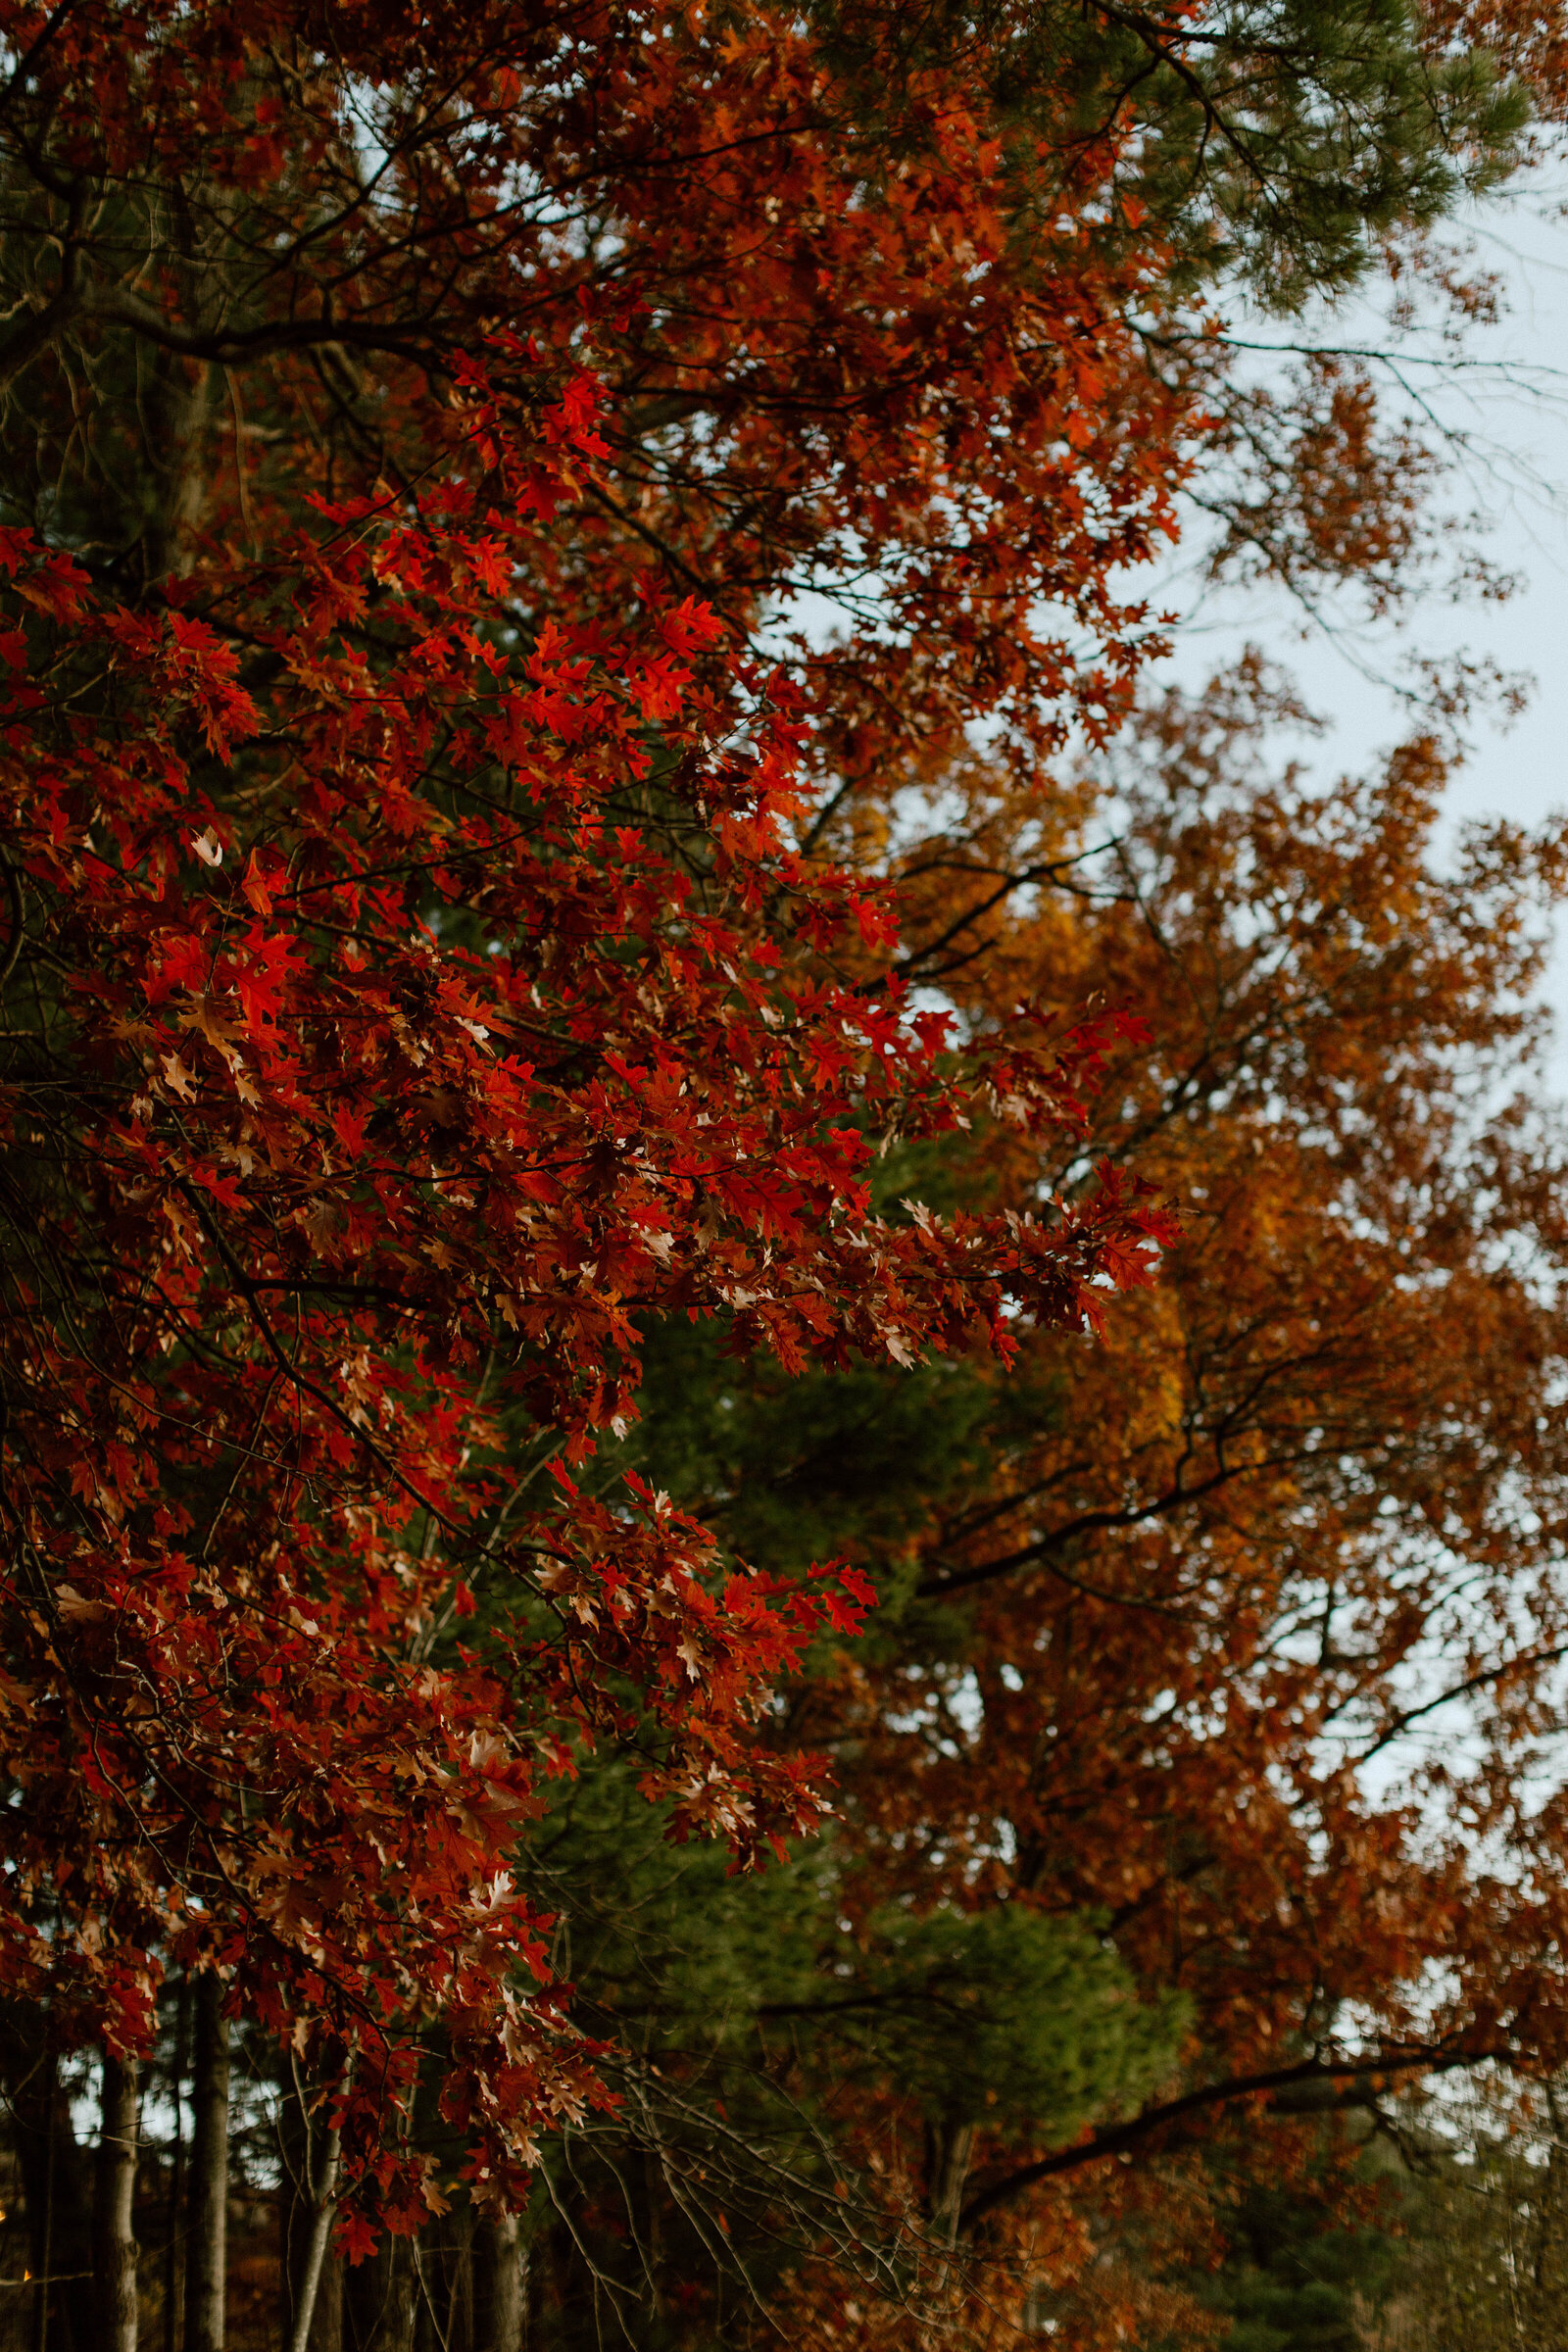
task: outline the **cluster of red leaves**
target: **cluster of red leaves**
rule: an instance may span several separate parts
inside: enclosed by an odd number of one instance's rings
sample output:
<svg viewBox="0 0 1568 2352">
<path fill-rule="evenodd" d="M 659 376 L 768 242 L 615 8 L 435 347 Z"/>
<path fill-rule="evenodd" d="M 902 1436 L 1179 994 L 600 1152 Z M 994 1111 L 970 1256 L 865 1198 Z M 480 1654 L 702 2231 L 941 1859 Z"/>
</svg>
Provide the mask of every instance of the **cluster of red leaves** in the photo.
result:
<svg viewBox="0 0 1568 2352">
<path fill-rule="evenodd" d="M 561 1468 L 550 1508 L 498 1470 L 499 1414 L 519 1409 L 569 1457 L 634 1410 L 639 1313 L 731 1313 L 739 1340 L 796 1363 L 1005 1341 L 1008 1301 L 1071 1325 L 1094 1320 L 1096 1287 L 1144 1277 L 1159 1218 L 1116 1187 L 1035 1219 L 881 1219 L 866 1175 L 879 1135 L 941 1132 L 988 1101 L 1028 1128 L 1073 1119 L 1107 1027 L 1063 1040 L 1021 1019 L 990 1050 L 948 1053 L 942 1019 L 832 976 L 835 942 L 886 943 L 891 910 L 848 874 L 791 852 L 803 731 L 787 682 L 757 667 L 701 600 L 671 601 L 650 569 L 637 599 L 523 633 L 514 600 L 602 455 L 593 380 L 577 371 L 540 400 L 541 370 L 510 344 L 492 379 L 471 362 L 444 415 L 448 440 L 416 491 L 315 502 L 316 519 L 230 575 L 218 608 L 123 609 L 19 529 L 0 544 L 12 609 L 4 820 L 22 953 L 64 983 L 9 1040 L 2 1113 L 17 1155 L 4 1345 L 8 1650 L 0 1721 L 16 1788 L 1 1925 L 7 1981 L 135 2045 L 166 1959 L 204 1953 L 236 1972 L 246 2005 L 356 2079 L 343 2116 L 355 2164 L 369 2164 L 431 2019 L 452 2037 L 446 2106 L 473 2128 L 484 2177 L 514 2181 L 536 2126 L 596 2096 L 590 2050 L 570 2039 L 535 1916 L 506 1875 L 540 1774 L 569 1769 L 576 1740 L 644 1734 L 650 1797 L 673 1799 L 675 1829 L 725 1834 L 743 1862 L 818 1809 L 814 1764 L 752 1745 L 747 1731 L 817 1628 L 856 1624 L 868 1591 L 852 1573 L 791 1589 L 715 1569 L 710 1539 L 646 1492 L 590 1503 Z M 482 1574 L 516 1591 L 504 1632 L 438 1671 L 428 1654 Z M 390 2211 L 416 2191 L 377 2158 Z"/>
</svg>

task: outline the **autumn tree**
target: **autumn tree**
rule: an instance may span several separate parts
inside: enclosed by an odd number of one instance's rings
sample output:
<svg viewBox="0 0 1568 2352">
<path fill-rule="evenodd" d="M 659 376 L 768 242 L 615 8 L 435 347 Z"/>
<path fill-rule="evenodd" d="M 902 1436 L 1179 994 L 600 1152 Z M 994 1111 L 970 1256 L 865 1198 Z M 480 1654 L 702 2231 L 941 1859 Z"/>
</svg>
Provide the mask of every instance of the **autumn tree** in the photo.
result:
<svg viewBox="0 0 1568 2352">
<path fill-rule="evenodd" d="M 569 1467 L 636 1409 L 638 1313 L 728 1309 L 786 1361 L 971 1344 L 1013 1298 L 1081 1320 L 1096 1278 L 1138 1279 L 1154 1222 L 1117 1188 L 1053 1220 L 892 1227 L 871 1210 L 863 1174 L 879 1127 L 942 1128 L 994 1086 L 1066 1119 L 1105 1037 L 1034 1022 L 956 1063 L 894 976 L 834 979 L 834 941 L 891 935 L 876 884 L 799 855 L 806 727 L 799 689 L 751 643 L 778 547 L 834 568 L 875 482 L 852 416 L 783 511 L 756 517 L 760 574 L 719 606 L 689 559 L 664 557 L 657 500 L 623 514 L 602 420 L 659 312 L 530 181 L 657 205 L 680 375 L 751 368 L 756 332 L 713 343 L 701 305 L 756 215 L 760 144 L 836 204 L 845 277 L 926 286 L 928 239 L 853 209 L 864 171 L 752 71 L 772 54 L 815 88 L 814 43 L 762 24 L 752 49 L 679 60 L 639 26 L 497 15 L 442 45 L 420 19 L 336 17 L 325 48 L 303 20 L 65 9 L 16 20 L 7 122 L 11 514 L 0 553 L 11 591 L 6 1513 L 10 1534 L 8 1984 L 46 2007 L 54 2037 L 106 2036 L 99 2323 L 133 2333 L 122 2173 L 134 2130 L 134 2067 L 165 1968 L 196 1972 L 197 2194 L 222 2215 L 224 2015 L 243 2008 L 290 2035 L 312 2086 L 315 2195 L 295 2326 L 306 2328 L 341 2172 L 405 2226 L 424 2208 L 429 2160 L 398 2137 L 423 2034 L 443 2019 L 444 2112 L 471 2135 L 480 2197 L 517 2194 L 540 2124 L 605 2094 L 550 1975 L 540 1915 L 505 1870 L 519 1828 L 585 1740 L 641 1737 L 644 1793 L 749 1858 L 814 1815 L 813 1767 L 748 1741 L 748 1725 L 808 1633 L 860 1604 L 850 1591 L 719 1569 L 710 1538 L 648 1487 L 590 1497 Z M 1040 361 L 1055 389 L 1015 453 L 1045 513 L 1103 482 L 1117 528 L 989 559 L 1020 608 L 1050 566 L 1107 649 L 1128 623 L 1104 582 L 1160 516 L 1181 413 L 1159 400 L 1135 434 L 1055 436 L 1079 397 L 1059 332 Z M 693 250 L 689 195 L 667 169 L 678 86 L 696 162 L 723 74 L 741 114 Z M 757 306 L 777 366 L 811 373 L 814 296 L 786 263 Z M 1102 379 L 1099 269 L 1068 232 L 1046 287 Z M 937 451 L 880 541 L 913 540 L 952 472 Z M 221 2267 L 193 2261 L 186 2330 L 221 2334 Z M 572 60 L 593 53 L 619 130 L 600 145 Z M 433 1655 L 488 1578 L 514 1605 Z M 1094 672 L 1043 645 L 1051 693 L 1101 699 Z M 940 142 L 910 172 L 908 219 L 953 177 Z M 733 494 L 781 453 L 751 446 L 755 395 L 741 413 Z M 994 339 L 1043 300 L 1033 270 L 981 331 Z M 528 1470 L 498 1450 L 510 1409 L 535 1433 Z M 975 354 L 956 327 L 946 397 L 957 401 Z M 958 614 L 952 665 L 977 658 Z"/>
<path fill-rule="evenodd" d="M 1329 783 L 1271 747 L 1305 718 L 1257 660 L 1200 698 L 1152 701 L 1100 774 L 1099 848 L 1071 828 L 1043 844 L 1062 880 L 1010 914 L 980 895 L 1003 861 L 971 836 L 972 952 L 949 979 L 977 1033 L 1047 970 L 1073 1002 L 1096 987 L 1164 1006 L 1159 1034 L 1102 1087 L 1083 1159 L 1045 1166 L 1004 1122 L 891 1169 L 892 1191 L 944 1205 L 1069 1188 L 1097 1152 L 1144 1170 L 1187 1206 L 1159 1287 L 1112 1306 L 1095 1348 L 1026 1333 L 1005 1384 L 974 1364 L 783 1391 L 768 1373 L 651 1358 L 643 1443 L 662 1442 L 725 1538 L 781 1567 L 831 1519 L 883 1596 L 865 1635 L 797 1686 L 788 1730 L 830 1747 L 848 1817 L 833 1859 L 834 1903 L 874 1982 L 888 1915 L 1099 1922 L 1145 2003 L 1184 2004 L 1184 2042 L 1144 2098 L 1112 2093 L 1098 2127 L 1026 2126 L 981 2112 L 963 2149 L 957 2233 L 988 2281 L 966 2325 L 1038 2279 L 1058 2331 L 1090 2344 L 1126 2326 L 1194 2329 L 1150 2305 L 1178 2213 L 1189 2260 L 1208 2261 L 1238 2206 L 1227 2181 L 1302 2181 L 1338 2113 L 1398 2121 L 1400 2087 L 1488 2064 L 1549 2080 L 1562 2065 L 1561 1588 L 1562 1139 L 1539 1072 L 1545 1018 L 1533 1001 L 1564 874 L 1561 828 L 1475 827 L 1446 867 L 1435 841 L 1449 754 L 1435 731 L 1404 744 L 1376 774 Z M 951 2192 L 913 2071 L 892 2065 L 845 2118 L 843 2147 L 883 2171 L 901 2147 L 906 2212 L 934 2221 Z M 821 2023 L 830 2026 L 846 1969 L 826 1936 L 815 1963 Z M 928 846 L 932 914 L 963 945 Z M 867 2297 L 864 2341 L 894 2325 Z"/>
<path fill-rule="evenodd" d="M 1204 285 L 1242 270 L 1275 303 L 1340 284 L 1515 160 L 1526 102 L 1489 62 L 1388 7 L 1240 14 L 1217 35 L 1178 12 L 766 12 L 119 7 L 8 9 L 0 115 L 6 581 L 4 1392 L 6 1984 L 59 2045 L 105 2040 L 99 2325 L 133 2330 L 122 2172 L 160 1984 L 188 1975 L 199 2075 L 196 2198 L 221 2213 L 225 2028 L 246 2013 L 297 2059 L 309 2219 L 290 2297 L 300 2346 L 345 2183 L 338 2243 L 363 2252 L 375 2210 L 407 2230 L 444 2197 L 418 2101 L 431 2066 L 473 2195 L 499 2209 L 523 2199 L 540 2133 L 604 2101 L 608 2076 L 550 1958 L 553 1907 L 520 1867 L 528 1827 L 590 1747 L 635 1755 L 637 1795 L 676 1837 L 716 1832 L 745 1864 L 816 1818 L 823 1784 L 802 1737 L 843 1747 L 846 1719 L 803 1702 L 790 1737 L 759 1736 L 813 1640 L 854 1633 L 870 1592 L 859 1572 L 754 1567 L 649 1480 L 601 1477 L 599 1447 L 635 1422 L 646 1349 L 712 1322 L 741 1361 L 833 1368 L 1013 1355 L 1093 1327 L 1168 1233 L 1114 1132 L 1099 1181 L 1079 1171 L 1085 1099 L 1132 1027 L 1079 1000 L 1134 975 L 1019 944 L 967 998 L 973 856 L 990 826 L 1004 906 L 1080 855 L 1092 796 L 1051 770 L 1074 730 L 1102 742 L 1129 710 L 1153 625 L 1117 583 L 1174 529 L 1174 496 L 1210 433 Z M 969 1928 L 933 1881 L 867 1959 L 880 2005 L 926 2001 Z M 1000 1987 L 1008 1951 L 1114 1999 L 1123 1977 L 1049 1912 L 1041 1877 L 1011 1926 L 972 1931 Z M 1013 1139 L 936 1216 L 874 1172 L 963 1133 Z M 1149 2077 L 1160 2035 L 1134 2028 L 1062 2120 Z M 188 2329 L 222 2330 L 211 2229 L 186 2284 Z M 898 814 L 911 789 L 938 810 L 912 854 Z M 970 2145 L 944 2158 L 957 2226 Z M 1354 566 L 1354 540 L 1329 534 L 1311 560 Z M 1063 1891 L 1073 1915 L 1102 1903 L 1090 1871 Z M 973 787 L 961 845 L 940 810 Z"/>
</svg>

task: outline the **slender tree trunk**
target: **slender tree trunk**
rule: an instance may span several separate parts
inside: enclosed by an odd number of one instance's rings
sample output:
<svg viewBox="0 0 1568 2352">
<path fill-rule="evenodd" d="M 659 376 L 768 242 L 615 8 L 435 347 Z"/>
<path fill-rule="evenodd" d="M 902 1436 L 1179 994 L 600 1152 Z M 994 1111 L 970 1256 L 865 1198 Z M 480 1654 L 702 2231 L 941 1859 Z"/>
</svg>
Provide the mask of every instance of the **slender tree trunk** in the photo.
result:
<svg viewBox="0 0 1568 2352">
<path fill-rule="evenodd" d="M 343 2271 L 341 2263 L 332 2253 L 328 2244 L 324 2250 L 319 2267 L 308 2340 L 308 2352 L 343 2352 Z M 328 2234 L 332 2223 L 328 2216 Z"/>
<path fill-rule="evenodd" d="M 969 2125 L 931 2125 L 927 2126 L 927 2162 L 928 2203 L 933 2233 L 951 2245 L 956 2242 L 963 2193 L 974 2137 L 974 2128 Z"/>
<path fill-rule="evenodd" d="M 194 1988 L 195 2033 L 192 2141 L 185 2287 L 185 2352 L 222 2352 L 225 2330 L 229 2081 L 229 2040 L 227 2021 L 222 2014 L 223 1983 L 209 1969 L 198 1978 Z"/>
<path fill-rule="evenodd" d="M 180 1983 L 177 1997 L 172 2071 L 172 2085 L 174 2113 L 174 2133 L 172 2151 L 166 2227 L 164 2337 L 166 2352 L 181 2352 L 183 2329 L 183 2237 L 185 2181 L 183 2109 L 189 2050 L 190 1987 L 187 1978 Z"/>
<path fill-rule="evenodd" d="M 138 2154 L 137 2068 L 135 2061 L 106 2054 L 103 2062 L 101 2136 L 96 2169 L 93 2242 L 93 2263 L 99 2352 L 136 2352 L 138 2316 L 135 2243 L 132 2221 L 133 2195 Z"/>
<path fill-rule="evenodd" d="M 525 2321 L 523 2251 L 519 2222 L 515 2214 L 484 2218 L 476 2229 L 473 2241 L 475 2321 L 473 2352 L 523 2352 Z"/>
<path fill-rule="evenodd" d="M 142 550 L 147 585 L 188 575 L 195 559 L 197 537 L 212 488 L 209 444 L 220 370 L 210 363 L 166 350 L 153 362 L 153 377 L 145 407 L 148 424 L 146 453 L 158 490 L 146 517 Z M 193 319 L 210 324 L 220 290 L 215 282 L 211 254 L 203 250 L 203 236 L 193 213 L 180 204 L 172 221 L 171 260 L 177 253 L 185 306 Z M 236 462 L 243 463 L 243 452 L 236 447 Z"/>
<path fill-rule="evenodd" d="M 325 2133 L 318 2157 L 313 2163 L 312 2150 L 315 2134 L 308 2131 L 303 2161 L 309 2227 L 302 2232 L 296 2284 L 292 2296 L 291 2326 L 286 2341 L 286 2352 L 312 2352 L 316 2339 L 313 2332 L 324 2274 L 337 2268 L 329 2263 L 329 2239 L 335 2209 L 340 2144 L 336 2131 Z M 338 2332 L 341 2341 L 341 2274 L 333 2281 L 338 2300 Z"/>
<path fill-rule="evenodd" d="M 301 2087 L 284 2101 L 280 2136 L 285 2187 L 281 2215 L 282 2345 L 292 2347 L 303 2305 L 307 2352 L 341 2352 L 343 2336 L 342 2268 L 328 2250 L 335 2185 L 336 2142 L 311 2128 Z"/>
</svg>

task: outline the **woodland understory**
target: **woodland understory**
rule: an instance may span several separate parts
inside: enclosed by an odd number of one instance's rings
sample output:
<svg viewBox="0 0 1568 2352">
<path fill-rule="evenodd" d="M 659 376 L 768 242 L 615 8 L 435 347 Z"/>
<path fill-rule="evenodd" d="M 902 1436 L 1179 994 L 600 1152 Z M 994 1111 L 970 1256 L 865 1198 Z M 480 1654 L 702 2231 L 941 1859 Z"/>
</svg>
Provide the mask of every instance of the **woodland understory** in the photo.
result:
<svg viewBox="0 0 1568 2352">
<path fill-rule="evenodd" d="M 1568 822 L 1447 824 L 1445 795 L 1509 680 L 1422 651 L 1425 599 L 1503 596 L 1437 389 L 1498 304 L 1467 224 L 1550 183 L 1568 115 L 1568 23 L 1519 0 L 0 0 L 0 2352 L 1554 2352 L 1568 2337 L 1568 1129 L 1549 1088 L 1543 976 L 1568 876 Z M 1397 739 L 1338 770 L 1279 654 L 1278 617 L 1400 650 Z M 1219 593 L 1254 597 L 1272 639 L 1197 682 L 1159 590 L 1177 551 Z M 1401 352 L 1440 349 L 1419 400 Z"/>
</svg>

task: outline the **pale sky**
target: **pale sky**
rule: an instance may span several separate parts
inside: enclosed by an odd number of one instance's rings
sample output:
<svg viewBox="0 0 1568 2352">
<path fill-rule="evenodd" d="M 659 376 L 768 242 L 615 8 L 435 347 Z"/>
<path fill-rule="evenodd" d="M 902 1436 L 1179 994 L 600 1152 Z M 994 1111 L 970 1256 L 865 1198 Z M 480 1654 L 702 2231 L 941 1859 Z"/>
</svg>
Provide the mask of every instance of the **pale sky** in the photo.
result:
<svg viewBox="0 0 1568 2352">
<path fill-rule="evenodd" d="M 1194 684 L 1250 638 L 1295 673 L 1310 706 L 1333 722 L 1333 731 L 1309 757 L 1334 771 L 1363 768 L 1401 733 L 1400 704 L 1385 683 L 1412 654 L 1462 651 L 1533 676 L 1529 707 L 1506 730 L 1483 722 L 1450 801 L 1454 816 L 1498 814 L 1533 823 L 1568 808 L 1568 177 L 1549 187 L 1541 181 L 1512 204 L 1491 204 L 1469 221 L 1475 256 L 1505 280 L 1506 313 L 1495 326 L 1473 326 L 1449 352 L 1462 366 L 1422 365 L 1446 356 L 1437 334 L 1407 336 L 1397 397 L 1425 403 L 1467 443 L 1454 471 L 1451 506 L 1484 515 L 1488 556 L 1521 584 L 1501 605 L 1426 594 L 1398 630 L 1352 621 L 1337 644 L 1318 632 L 1302 637 L 1302 614 L 1278 591 L 1200 597 L 1178 560 L 1168 587 L 1184 613 L 1175 656 L 1162 672 Z M 1550 991 L 1562 1030 L 1556 1065 L 1568 1094 L 1568 925 L 1564 921 Z M 1387 342 L 1378 319 L 1354 313 L 1318 325 L 1324 342 Z M 1256 320 L 1244 330 L 1258 340 L 1307 339 L 1292 323 Z"/>
</svg>

